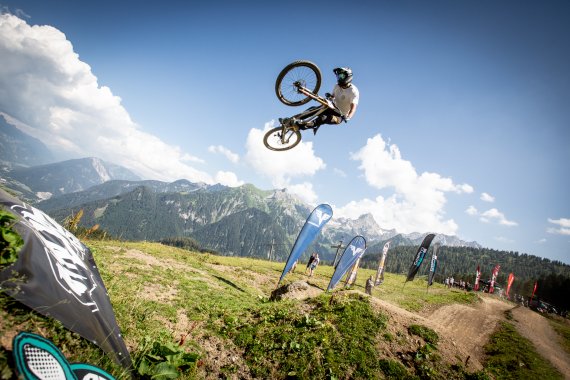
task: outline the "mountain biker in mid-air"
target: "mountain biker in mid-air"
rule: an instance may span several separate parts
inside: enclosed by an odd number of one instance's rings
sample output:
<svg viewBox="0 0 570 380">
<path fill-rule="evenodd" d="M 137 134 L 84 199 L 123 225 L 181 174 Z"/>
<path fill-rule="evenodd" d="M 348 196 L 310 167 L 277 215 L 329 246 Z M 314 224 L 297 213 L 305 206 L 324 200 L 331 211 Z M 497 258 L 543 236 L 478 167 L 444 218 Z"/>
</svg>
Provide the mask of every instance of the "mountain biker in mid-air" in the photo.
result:
<svg viewBox="0 0 570 380">
<path fill-rule="evenodd" d="M 324 96 L 328 98 L 332 98 L 335 104 L 342 113 L 342 115 L 335 110 L 329 109 L 324 112 L 316 119 L 305 124 L 305 128 L 313 128 L 314 135 L 322 124 L 340 124 L 343 120 L 346 121 L 350 120 L 353 116 L 356 110 L 359 100 L 359 90 L 353 83 L 352 85 L 353 74 L 351 69 L 347 67 L 337 67 L 333 71 L 337 79 L 337 83 L 334 87 L 332 95 L 328 93 Z"/>
</svg>

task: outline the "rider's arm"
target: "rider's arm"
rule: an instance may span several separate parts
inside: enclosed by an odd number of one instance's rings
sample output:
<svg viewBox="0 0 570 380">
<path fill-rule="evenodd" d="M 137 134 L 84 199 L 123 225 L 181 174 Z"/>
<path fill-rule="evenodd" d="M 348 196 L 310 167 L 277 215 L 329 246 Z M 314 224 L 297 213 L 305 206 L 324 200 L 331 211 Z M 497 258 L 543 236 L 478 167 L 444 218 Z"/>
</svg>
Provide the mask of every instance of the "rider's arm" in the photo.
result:
<svg viewBox="0 0 570 380">
<path fill-rule="evenodd" d="M 356 110 L 357 106 L 357 104 L 353 103 L 351 103 L 351 106 L 349 112 L 345 115 L 346 119 L 351 119 L 354 114 Z"/>
</svg>

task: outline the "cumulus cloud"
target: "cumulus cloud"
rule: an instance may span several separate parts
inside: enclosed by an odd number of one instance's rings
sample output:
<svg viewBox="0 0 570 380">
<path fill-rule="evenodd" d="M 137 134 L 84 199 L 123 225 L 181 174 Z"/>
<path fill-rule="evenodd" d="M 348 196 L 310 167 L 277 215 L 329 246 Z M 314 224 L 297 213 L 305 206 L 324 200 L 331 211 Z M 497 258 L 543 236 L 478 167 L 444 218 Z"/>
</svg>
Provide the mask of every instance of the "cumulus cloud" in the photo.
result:
<svg viewBox="0 0 570 380">
<path fill-rule="evenodd" d="M 208 147 L 208 151 L 215 154 L 221 154 L 227 158 L 230 162 L 234 163 L 238 163 L 239 161 L 239 155 L 235 153 L 221 145 L 213 146 L 213 145 Z"/>
<path fill-rule="evenodd" d="M 495 208 L 492 208 L 480 214 L 480 220 L 487 223 L 497 222 L 501 225 L 508 226 L 517 226 L 518 224 L 517 222 L 511 221 L 506 218 L 504 214 Z"/>
<path fill-rule="evenodd" d="M 297 195 L 300 199 L 307 203 L 311 205 L 316 205 L 318 197 L 313 189 L 313 185 L 308 182 L 303 182 L 303 183 L 291 185 L 288 187 L 288 191 L 292 193 Z"/>
<path fill-rule="evenodd" d="M 317 197 L 312 188 L 304 184 L 295 184 L 294 180 L 305 177 L 312 177 L 320 170 L 324 169 L 326 166 L 322 159 L 316 156 L 314 152 L 312 142 L 302 142 L 292 150 L 279 152 L 269 150 L 262 144 L 264 133 L 273 127 L 273 122 L 268 122 L 262 130 L 254 128 L 249 131 L 246 143 L 246 153 L 244 157 L 244 161 L 259 174 L 269 179 L 274 187 L 279 188 L 287 188 L 289 191 L 298 195 L 304 199 L 312 199 L 316 200 Z"/>
<path fill-rule="evenodd" d="M 494 197 L 487 193 L 483 192 L 481 195 L 480 199 L 483 201 L 493 203 L 495 199 Z"/>
<path fill-rule="evenodd" d="M 215 182 L 227 186 L 232 187 L 236 187 L 240 186 L 244 184 L 244 182 L 239 180 L 238 179 L 235 173 L 226 171 L 218 171 L 215 177 Z"/>
<path fill-rule="evenodd" d="M 181 151 L 179 147 L 169 145 L 158 138 L 143 131 L 131 118 L 121 103 L 121 99 L 113 94 L 108 87 L 100 86 L 89 65 L 81 61 L 64 34 L 52 26 L 32 26 L 20 18 L 10 14 L 1 14 L 0 19 L 0 55 L 2 61 L 0 65 L 0 108 L 18 122 L 19 127 L 51 148 L 69 157 L 79 157 L 94 156 L 127 167 L 143 177 L 170 180 L 184 178 L 197 182 L 214 183 L 210 175 L 186 164 L 190 162 L 203 162 L 203 160 Z"/>
<path fill-rule="evenodd" d="M 468 207 L 465 212 L 469 215 L 474 216 L 478 215 L 478 210 L 472 205 Z"/>
<path fill-rule="evenodd" d="M 546 232 L 553 234 L 566 235 L 570 235 L 570 219 L 566 218 L 554 219 L 548 218 L 548 222 L 556 225 L 558 227 L 549 227 Z"/>
<path fill-rule="evenodd" d="M 517 226 L 518 224 L 517 222 L 511 221 L 506 218 L 504 214 L 497 209 L 493 208 L 483 212 L 480 212 L 472 205 L 467 208 L 465 212 L 469 215 L 474 216 L 479 216 L 480 221 L 487 223 L 497 223 L 501 225 L 508 226 Z"/>
<path fill-rule="evenodd" d="M 403 159 L 400 150 L 395 144 L 389 145 L 384 141 L 381 135 L 377 135 L 368 140 L 365 146 L 351 156 L 353 160 L 360 161 L 359 169 L 363 171 L 366 182 L 373 187 L 379 189 L 394 189 L 394 194 L 387 198 L 379 196 L 374 199 L 366 199 L 354 201 L 336 210 L 344 216 L 354 218 L 364 213 L 371 213 L 379 224 L 385 228 L 394 228 L 403 233 L 431 231 L 453 235 L 457 232 L 458 227 L 453 219 L 445 219 L 444 207 L 446 202 L 446 193 L 450 192 L 459 193 L 469 193 L 474 190 L 469 184 L 454 184 L 452 179 L 443 177 L 436 173 L 425 172 L 418 174 L 410 161 Z"/>
</svg>

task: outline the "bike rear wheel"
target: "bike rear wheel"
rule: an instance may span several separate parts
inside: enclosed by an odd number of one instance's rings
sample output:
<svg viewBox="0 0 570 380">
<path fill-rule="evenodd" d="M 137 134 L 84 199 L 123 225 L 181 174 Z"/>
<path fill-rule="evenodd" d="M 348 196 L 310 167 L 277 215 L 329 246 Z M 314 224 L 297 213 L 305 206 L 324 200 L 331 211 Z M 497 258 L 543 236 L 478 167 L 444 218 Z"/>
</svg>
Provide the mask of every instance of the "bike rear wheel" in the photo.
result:
<svg viewBox="0 0 570 380">
<path fill-rule="evenodd" d="M 275 151 L 283 151 L 288 150 L 293 148 L 299 144 L 301 140 L 301 135 L 300 130 L 296 129 L 280 126 L 270 130 L 265 134 L 264 139 L 264 145 L 269 149 Z"/>
<path fill-rule="evenodd" d="M 320 88 L 321 82 L 321 71 L 315 64 L 309 61 L 300 60 L 287 65 L 280 73 L 277 78 L 275 88 L 276 94 L 280 101 L 285 104 L 291 106 L 297 106 L 302 105 L 310 101 L 310 98 L 297 91 L 296 83 L 306 88 L 316 94 Z"/>
</svg>

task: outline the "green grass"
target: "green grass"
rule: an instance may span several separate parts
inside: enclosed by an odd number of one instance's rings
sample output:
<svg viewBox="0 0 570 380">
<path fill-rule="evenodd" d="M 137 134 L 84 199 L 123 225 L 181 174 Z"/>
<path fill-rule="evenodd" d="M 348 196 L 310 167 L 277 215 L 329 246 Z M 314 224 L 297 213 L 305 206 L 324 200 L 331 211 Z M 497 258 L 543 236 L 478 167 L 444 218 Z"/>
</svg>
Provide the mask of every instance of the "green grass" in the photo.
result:
<svg viewBox="0 0 570 380">
<path fill-rule="evenodd" d="M 562 379 L 565 377 L 559 372 L 545 359 L 539 355 L 530 341 L 523 337 L 518 333 L 513 325 L 507 322 L 501 322 L 498 331 L 492 335 L 489 342 L 485 347 L 485 351 L 488 356 L 485 365 L 486 370 L 488 371 L 498 379 L 539 379 L 543 380 L 552 379 Z"/>
<path fill-rule="evenodd" d="M 437 349 L 431 343 L 429 331 L 419 331 L 427 346 L 413 353 L 419 360 L 399 366 L 387 359 L 381 348 L 384 341 L 396 345 L 399 338 L 386 330 L 389 319 L 371 305 L 368 295 L 340 291 L 342 283 L 333 291 L 305 301 L 288 300 L 270 303 L 269 298 L 285 264 L 249 258 L 226 257 L 192 252 L 160 244 L 143 242 L 85 241 L 92 251 L 110 297 L 121 332 L 137 368 L 170 349 L 178 350 L 177 355 L 171 355 L 170 364 L 177 362 L 180 379 L 203 378 L 208 355 L 206 344 L 210 341 L 219 342 L 221 347 L 233 347 L 241 362 L 256 376 L 264 378 L 381 378 L 388 376 L 432 376 L 436 373 L 455 374 L 454 378 L 466 377 L 462 370 L 442 369 L 442 363 L 437 363 Z M 13 301 L 0 290 L 0 337 L 19 331 L 35 332 L 53 341 L 71 362 L 85 362 L 101 367 L 121 379 L 129 378 L 102 350 L 64 328 L 56 321 L 44 317 Z M 425 278 L 404 284 L 404 276 L 386 273 L 386 281 L 373 289 L 373 296 L 386 300 L 412 311 L 424 310 L 446 304 L 475 302 L 476 296 L 434 285 L 426 292 Z M 314 276 L 309 278 L 303 274 L 304 266 L 300 265 L 296 273 L 288 274 L 283 283 L 303 280 L 321 289 L 326 289 L 334 269 L 321 264 Z M 220 377 L 240 376 L 238 364 L 226 363 L 215 369 Z M 361 268 L 356 284 L 352 288 L 364 292 L 364 282 L 374 271 Z M 0 374 L 5 369 L 9 352 L 0 348 Z M 189 359 L 180 365 L 182 357 Z"/>
<path fill-rule="evenodd" d="M 561 345 L 570 356 L 570 321 L 567 319 L 563 319 L 560 317 L 555 318 L 548 318 L 551 324 L 555 330 L 561 337 Z"/>
<path fill-rule="evenodd" d="M 227 336 L 235 340 L 238 345 L 246 350 L 246 359 L 255 376 L 265 378 L 283 378 L 288 375 L 306 379 L 311 378 L 342 377 L 349 373 L 356 378 L 377 378 L 381 372 L 377 358 L 379 354 L 376 348 L 377 336 L 384 331 L 387 321 L 386 317 L 373 311 L 366 297 L 353 294 L 339 296 L 321 295 L 308 303 L 311 309 L 304 312 L 293 304 L 286 302 L 270 304 L 243 320 L 231 330 L 227 332 Z M 280 363 L 278 373 L 268 363 Z"/>
<path fill-rule="evenodd" d="M 439 337 L 435 331 L 427 327 L 415 324 L 409 326 L 408 330 L 412 335 L 416 335 L 422 338 L 428 343 L 434 345 L 436 345 L 439 339 Z"/>
<path fill-rule="evenodd" d="M 473 292 L 467 292 L 456 289 L 448 289 L 444 285 L 435 283 L 428 289 L 425 277 L 418 277 L 413 281 L 408 282 L 404 284 L 404 276 L 396 274 L 386 273 L 384 283 L 374 288 L 373 294 L 379 298 L 397 305 L 409 311 L 416 312 L 420 312 L 425 309 L 436 308 L 450 303 L 471 304 L 478 301 L 477 295 Z M 370 271 L 371 274 L 376 272 Z"/>
</svg>

